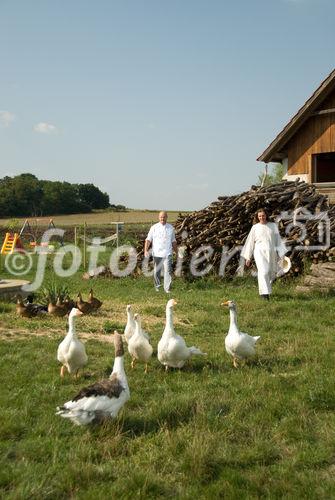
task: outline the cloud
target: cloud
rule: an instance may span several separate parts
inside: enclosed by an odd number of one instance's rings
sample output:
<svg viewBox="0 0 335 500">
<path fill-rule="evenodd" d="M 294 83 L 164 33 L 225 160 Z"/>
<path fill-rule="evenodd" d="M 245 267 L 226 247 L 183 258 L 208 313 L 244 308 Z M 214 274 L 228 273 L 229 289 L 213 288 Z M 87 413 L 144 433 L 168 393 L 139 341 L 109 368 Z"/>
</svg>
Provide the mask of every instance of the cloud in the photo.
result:
<svg viewBox="0 0 335 500">
<path fill-rule="evenodd" d="M 33 128 L 34 131 L 39 133 L 46 134 L 53 134 L 58 132 L 57 128 L 54 125 L 43 122 L 39 122 L 41 123 L 36 124 Z"/>
<path fill-rule="evenodd" d="M 0 111 L 0 122 L 3 127 L 8 127 L 16 118 L 14 114 L 8 111 Z"/>
</svg>

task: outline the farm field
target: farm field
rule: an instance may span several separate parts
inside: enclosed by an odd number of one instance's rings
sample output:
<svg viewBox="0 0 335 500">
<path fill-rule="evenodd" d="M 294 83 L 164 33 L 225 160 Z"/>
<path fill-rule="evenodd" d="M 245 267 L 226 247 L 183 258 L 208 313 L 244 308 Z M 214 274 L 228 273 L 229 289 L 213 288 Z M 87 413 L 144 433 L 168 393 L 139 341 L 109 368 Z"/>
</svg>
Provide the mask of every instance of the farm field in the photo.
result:
<svg viewBox="0 0 335 500">
<path fill-rule="evenodd" d="M 116 421 L 87 428 L 77 427 L 55 415 L 56 407 L 71 398 L 82 387 L 110 374 L 114 356 L 111 333 L 116 329 L 122 332 L 126 321 L 125 306 L 129 303 L 141 314 L 143 328 L 151 333 L 155 353 L 164 326 L 166 294 L 155 292 L 150 278 L 101 279 L 84 283 L 79 272 L 75 277 L 62 279 L 74 297 L 80 289 L 85 297 L 93 283 L 95 295 L 105 302 L 96 315 L 79 317 L 76 324 L 78 335 L 85 341 L 89 360 L 84 373 L 76 380 L 67 376 L 61 381 L 56 357 L 57 346 L 65 334 L 67 320 L 48 316 L 32 319 L 17 318 L 13 304 L 0 303 L 1 415 L 0 438 L 0 498 L 28 498 L 190 498 L 332 498 L 334 493 L 335 451 L 335 390 L 333 380 L 335 338 L 334 333 L 334 296 L 317 294 L 309 296 L 295 294 L 293 283 L 276 282 L 271 302 L 265 304 L 258 296 L 256 281 L 244 278 L 232 280 L 200 279 L 190 283 L 175 279 L 172 297 L 179 302 L 175 308 L 175 330 L 185 338 L 188 345 L 195 345 L 208 353 L 207 357 L 195 357 L 183 369 L 166 372 L 154 355 L 147 376 L 140 364 L 131 370 L 129 354 L 124 357 L 131 398 Z M 254 335 L 261 335 L 256 359 L 235 370 L 224 348 L 224 336 L 229 326 L 229 311 L 220 304 L 225 298 L 237 301 L 239 329 Z"/>
<path fill-rule="evenodd" d="M 154 211 L 146 210 L 133 210 L 131 209 L 127 211 L 98 211 L 91 213 L 81 214 L 59 215 L 38 218 L 32 217 L 27 220 L 43 225 L 48 225 L 50 218 L 52 218 L 56 226 L 72 226 L 84 224 L 85 221 L 88 225 L 107 225 L 113 222 L 124 222 L 128 224 L 150 223 L 158 221 L 159 210 Z M 178 211 L 169 211 L 168 214 L 169 218 L 169 222 L 174 222 L 177 218 L 180 212 Z M 10 219 L 0 219 L 0 226 L 5 227 L 10 221 Z M 26 218 L 14 218 L 23 224 Z M 182 212 L 183 214 L 188 212 Z"/>
</svg>

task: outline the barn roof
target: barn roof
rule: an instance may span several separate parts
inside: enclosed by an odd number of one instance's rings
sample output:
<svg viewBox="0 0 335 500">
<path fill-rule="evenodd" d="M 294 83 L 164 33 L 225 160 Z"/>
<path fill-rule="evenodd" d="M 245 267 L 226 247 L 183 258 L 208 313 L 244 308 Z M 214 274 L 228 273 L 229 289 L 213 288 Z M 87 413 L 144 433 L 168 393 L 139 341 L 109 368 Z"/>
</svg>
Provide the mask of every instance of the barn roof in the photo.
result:
<svg viewBox="0 0 335 500">
<path fill-rule="evenodd" d="M 335 87 L 335 68 L 320 85 L 311 96 L 293 117 L 259 157 L 257 159 L 258 161 L 269 162 L 281 162 L 287 155 L 285 147 L 291 138 L 313 113 L 332 91 Z"/>
</svg>

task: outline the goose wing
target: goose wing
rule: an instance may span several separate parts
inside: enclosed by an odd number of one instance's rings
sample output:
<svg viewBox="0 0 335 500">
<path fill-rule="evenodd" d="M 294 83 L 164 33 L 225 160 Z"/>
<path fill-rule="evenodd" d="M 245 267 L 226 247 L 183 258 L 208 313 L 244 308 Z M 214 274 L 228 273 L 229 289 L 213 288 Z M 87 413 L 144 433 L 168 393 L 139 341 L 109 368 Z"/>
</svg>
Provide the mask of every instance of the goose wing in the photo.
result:
<svg viewBox="0 0 335 500">
<path fill-rule="evenodd" d="M 120 394 L 125 390 L 123 386 L 115 373 L 111 378 L 100 381 L 93 384 L 80 390 L 79 393 L 71 400 L 74 402 L 84 398 L 94 397 L 101 396 L 106 396 L 109 398 L 119 398 Z"/>
</svg>

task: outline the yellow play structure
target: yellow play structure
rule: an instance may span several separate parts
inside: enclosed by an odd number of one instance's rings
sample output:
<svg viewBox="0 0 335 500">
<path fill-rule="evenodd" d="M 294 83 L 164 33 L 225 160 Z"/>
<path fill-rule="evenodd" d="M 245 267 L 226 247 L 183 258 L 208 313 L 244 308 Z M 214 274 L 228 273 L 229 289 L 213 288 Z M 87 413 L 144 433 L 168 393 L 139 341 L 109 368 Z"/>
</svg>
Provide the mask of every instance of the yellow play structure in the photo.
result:
<svg viewBox="0 0 335 500">
<path fill-rule="evenodd" d="M 5 255 L 10 254 L 11 254 L 16 250 L 20 250 L 19 251 L 23 249 L 23 247 L 18 233 L 6 233 L 4 241 L 1 250 L 1 254 Z"/>
<path fill-rule="evenodd" d="M 36 219 L 35 224 L 33 222 L 32 226 L 27 219 L 26 219 L 19 233 L 6 233 L 5 238 L 3 244 L 1 248 L 1 254 L 5 255 L 14 253 L 16 251 L 20 252 L 24 251 L 22 239 L 29 240 L 29 249 L 33 248 L 35 252 L 39 248 L 39 244 L 37 242 L 37 228 L 38 222 L 42 219 Z M 55 226 L 52 219 L 49 218 L 48 229 L 55 228 Z M 47 243 L 41 243 L 41 247 L 48 246 L 52 246 Z M 61 238 L 60 244 L 63 245 L 63 241 Z"/>
</svg>

